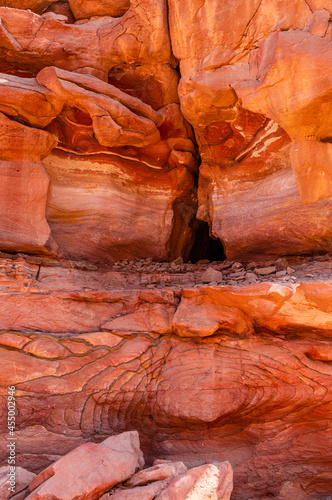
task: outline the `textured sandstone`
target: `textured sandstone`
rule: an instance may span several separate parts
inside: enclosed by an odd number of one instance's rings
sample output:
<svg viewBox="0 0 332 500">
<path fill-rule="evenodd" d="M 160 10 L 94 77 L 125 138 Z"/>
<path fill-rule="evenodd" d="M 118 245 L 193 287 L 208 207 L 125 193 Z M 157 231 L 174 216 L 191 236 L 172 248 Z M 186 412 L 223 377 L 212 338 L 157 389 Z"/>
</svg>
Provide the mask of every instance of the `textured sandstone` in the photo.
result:
<svg viewBox="0 0 332 500">
<path fill-rule="evenodd" d="M 0 7 L 0 18 L 2 22 L 2 29 L 0 45 L 0 55 L 15 68 L 30 72 L 35 72 L 47 66 L 55 66 L 66 70 L 92 74 L 106 81 L 109 70 L 115 66 L 123 64 L 146 64 L 152 60 L 156 63 L 168 63 L 171 58 L 170 43 L 167 29 L 166 6 L 164 0 L 132 0 L 130 8 L 121 18 L 105 17 L 96 17 L 79 24 L 65 24 L 62 20 L 54 19 L 48 19 L 28 11 Z"/>
<path fill-rule="evenodd" d="M 15 492 L 15 499 L 22 491 L 22 500 L 26 495 L 27 491 L 25 491 L 29 484 L 35 476 L 35 474 L 19 467 L 15 467 L 15 481 L 13 481 L 15 484 L 14 488 Z M 9 466 L 0 467 L 0 500 L 8 500 L 13 494 L 9 489 L 10 485 L 8 481 L 9 481 L 10 474 L 13 475 L 11 470 Z"/>
<path fill-rule="evenodd" d="M 216 0 L 209 0 L 203 3 L 199 1 L 184 0 L 180 2 L 176 0 L 169 0 L 170 14 L 170 29 L 173 49 L 175 56 L 181 60 L 181 72 L 183 76 L 200 62 L 213 68 L 246 59 L 249 50 L 255 46 L 263 37 L 276 30 L 304 29 L 311 14 L 310 3 L 303 0 L 295 0 L 291 5 L 285 0 L 278 1 L 274 0 L 250 0 L 240 1 L 226 0 L 221 4 Z M 314 8 L 317 9 L 323 6 L 332 11 L 331 1 L 317 0 Z M 198 31 L 202 36 L 194 36 Z"/>
<path fill-rule="evenodd" d="M 190 470 L 184 474 L 173 479 L 170 483 L 156 498 L 156 500 L 197 500 L 206 498 L 210 498 L 218 500 L 229 500 L 233 487 L 233 473 L 232 468 L 228 462 L 224 462 L 218 466 L 212 465 L 204 465 Z"/>
<path fill-rule="evenodd" d="M 87 443 L 75 449 L 35 477 L 29 484 L 30 495 L 28 495 L 27 500 L 55 500 L 61 498 L 61 500 L 72 500 L 73 498 L 89 500 L 93 500 L 99 497 L 114 485 L 127 479 L 139 468 L 143 467 L 144 461 L 139 445 L 139 440 L 137 432 L 133 431 L 116 436 L 112 436 L 98 445 L 93 443 Z"/>
<path fill-rule="evenodd" d="M 194 212 L 191 194 L 194 184 L 193 176 L 182 166 L 170 171 L 162 170 L 158 172 L 135 159 L 126 160 L 117 155 L 85 156 L 78 162 L 76 156 L 60 152 L 56 152 L 45 160 L 44 164 L 52 182 L 52 188 L 47 207 L 47 216 L 54 238 L 63 254 L 72 258 L 88 258 L 93 261 L 104 260 L 116 260 L 120 258 L 144 258 L 151 255 L 154 259 L 161 260 L 187 253 L 193 235 L 189 224 Z M 189 214 L 188 220 L 178 219 L 176 215 L 176 205 L 179 198 L 185 200 Z M 181 239 L 176 237 L 178 231 L 181 235 Z M 90 191 L 97 182 L 97 187 Z"/>
<path fill-rule="evenodd" d="M 264 282 L 248 286 L 205 286 L 183 289 L 173 288 L 146 290 L 145 286 L 119 285 L 114 271 L 106 275 L 103 270 L 57 267 L 38 266 L 22 259 L 3 261 L 0 325 L 1 359 L 0 364 L 4 386 L 15 383 L 20 411 L 17 418 L 18 456 L 20 465 L 38 471 L 97 433 L 100 439 L 106 438 L 109 432 L 121 432 L 129 426 L 140 431 L 143 450 L 148 460 L 161 457 L 184 461 L 190 467 L 212 460 L 231 460 L 235 475 L 234 498 L 261 498 L 268 490 L 276 494 L 301 487 L 309 496 L 328 495 L 330 484 L 329 453 L 325 444 L 330 438 L 329 416 L 331 411 L 330 337 L 332 329 L 331 288 L 329 283 L 313 281 L 293 284 Z M 170 318 L 174 311 L 173 328 L 159 329 L 148 318 L 147 311 L 159 311 L 160 318 Z M 182 324 L 190 333 L 190 338 L 180 338 Z M 240 317 L 246 327 L 239 331 L 236 317 Z M 211 326 L 204 323 L 204 319 L 216 322 Z M 229 311 L 236 311 L 231 323 Z M 213 330 L 213 336 L 201 338 Z M 278 476 L 274 475 L 275 466 L 279 469 Z"/>
<path fill-rule="evenodd" d="M 181 108 L 186 118 L 194 127 L 203 164 L 200 169 L 198 218 L 208 222 L 213 235 L 223 241 L 227 255 L 232 258 L 248 258 L 263 252 L 271 254 L 303 253 L 330 249 L 331 186 L 330 163 L 330 123 L 329 98 L 331 86 L 330 75 L 330 36 L 329 19 L 332 6 L 325 2 L 295 2 L 290 6 L 284 2 L 269 0 L 261 2 L 225 2 L 221 5 L 212 0 L 200 5 L 190 2 L 183 10 L 183 3 L 170 0 L 170 21 L 172 44 L 175 54 L 180 60 L 182 78 L 179 89 Z M 197 30 L 205 35 L 196 38 Z"/>
<path fill-rule="evenodd" d="M 125 486 L 130 488 L 137 486 L 145 485 L 150 482 L 154 481 L 158 481 L 165 480 L 184 473 L 188 470 L 182 462 L 174 462 L 176 463 L 164 464 L 158 464 L 148 469 L 143 470 L 137 473 L 128 480 L 126 481 Z"/>
<path fill-rule="evenodd" d="M 32 482 L 28 499 L 68 499 L 177 500 L 230 499 L 234 471 L 233 499 L 326 500 L 331 493 L 331 399 L 332 260 L 318 253 L 332 250 L 331 217 L 332 213 L 331 0 L 137 0 L 0 0 L 0 250 L 17 255 L 0 255 L 0 428 L 1 464 L 7 464 L 7 385 L 15 385 L 18 411 L 16 416 L 17 464 L 39 474 Z M 144 464 L 134 428 L 139 431 L 144 454 L 151 467 L 134 474 Z M 316 258 L 297 258 L 293 255 L 314 253 Z"/>
<path fill-rule="evenodd" d="M 157 481 L 145 486 L 132 488 L 127 490 L 123 490 L 117 491 L 113 494 L 106 496 L 101 500 L 153 500 L 167 484 L 165 481 Z"/>
<path fill-rule="evenodd" d="M 0 7 L 7 7 L 26 10 L 28 9 L 32 11 L 40 14 L 49 6 L 58 0 L 0 0 Z"/>
<path fill-rule="evenodd" d="M 57 143 L 49 133 L 17 124 L 3 115 L 4 139 L 3 159 L 16 161 L 2 166 L 8 177 L 27 176 L 26 168 L 34 161 L 33 168 L 45 178 L 44 185 L 37 179 L 26 183 L 36 193 L 31 193 L 24 187 L 25 199 L 13 190 L 23 188 L 13 186 L 10 200 L 4 196 L 9 193 L 4 182 L 3 205 L 10 221 L 3 220 L 6 230 L 3 237 L 2 249 L 37 252 L 42 245 L 47 249 L 52 237 L 58 245 L 60 254 L 77 258 L 87 257 L 93 260 L 114 260 L 120 257 L 145 257 L 149 255 L 160 260 L 188 253 L 193 236 L 191 224 L 195 209 L 195 187 L 192 173 L 196 168 L 195 151 L 190 130 L 180 114 L 177 104 L 170 104 L 157 113 L 149 105 L 94 77 L 76 74 L 54 68 L 44 68 L 34 80 L 4 75 L 2 89 L 2 110 L 40 128 L 49 125 L 48 130 L 59 138 L 58 150 L 43 161 L 52 184 L 48 193 L 49 179 L 44 168 L 36 162 L 48 155 Z M 31 229 L 23 227 L 30 221 L 38 227 L 38 214 L 44 227 L 37 242 L 21 241 Z M 28 164 L 16 173 L 15 167 L 22 154 Z M 15 200 L 16 196 L 35 213 L 34 217 Z M 181 202 L 187 214 L 182 216 L 177 207 Z M 146 225 L 151 216 L 153 226 L 147 233 Z M 16 127 L 20 136 L 8 131 Z M 23 153 L 17 155 L 18 140 Z M 9 144 L 5 132 L 12 134 Z M 93 196 L 88 195 L 96 182 Z M 165 130 L 157 130 L 164 122 Z M 23 219 L 21 225 L 12 222 Z M 84 156 L 78 161 L 77 153 Z M 37 212 L 37 200 L 41 208 Z M 57 250 L 54 242 L 52 250 Z M 156 163 L 155 154 L 159 155 Z"/>
<path fill-rule="evenodd" d="M 130 5 L 130 1 L 128 0 L 68 0 L 71 9 L 76 19 L 85 19 L 89 18 L 93 16 L 101 16 L 120 17 L 129 9 Z"/>
<path fill-rule="evenodd" d="M 47 197 L 50 181 L 41 161 L 46 156 L 56 144 L 54 139 L 49 133 L 31 128 L 9 119 L 0 112 L 0 170 L 1 174 L 0 193 L 0 207 L 1 211 L 0 232 L 0 247 L 5 250 L 41 253 L 49 253 L 56 250 L 56 244 L 51 236 L 51 232 L 45 216 Z"/>
</svg>

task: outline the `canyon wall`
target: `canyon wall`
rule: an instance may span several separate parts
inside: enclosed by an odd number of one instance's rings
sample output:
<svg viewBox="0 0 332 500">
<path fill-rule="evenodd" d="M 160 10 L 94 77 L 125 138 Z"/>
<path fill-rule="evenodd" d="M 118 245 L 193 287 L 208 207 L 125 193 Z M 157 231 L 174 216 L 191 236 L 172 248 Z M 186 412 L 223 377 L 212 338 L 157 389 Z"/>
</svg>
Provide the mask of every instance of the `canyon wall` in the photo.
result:
<svg viewBox="0 0 332 500">
<path fill-rule="evenodd" d="M 138 430 L 147 465 L 158 459 L 181 460 L 189 467 L 229 460 L 234 470 L 233 499 L 326 500 L 332 493 L 331 343 L 332 321 L 332 159 L 332 2 L 328 0 L 223 0 L 67 0 L 0 0 L 0 387 L 1 464 L 7 464 L 7 386 L 16 386 L 17 464 L 36 474 L 77 446 L 89 441 L 99 442 L 121 432 Z"/>
</svg>

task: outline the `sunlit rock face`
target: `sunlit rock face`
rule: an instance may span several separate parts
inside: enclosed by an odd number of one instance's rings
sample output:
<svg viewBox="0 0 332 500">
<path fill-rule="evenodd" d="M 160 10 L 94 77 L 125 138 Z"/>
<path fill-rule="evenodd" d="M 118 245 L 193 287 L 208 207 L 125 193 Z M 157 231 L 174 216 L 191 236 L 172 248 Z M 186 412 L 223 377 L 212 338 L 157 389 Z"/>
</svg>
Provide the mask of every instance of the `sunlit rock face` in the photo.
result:
<svg viewBox="0 0 332 500">
<path fill-rule="evenodd" d="M 36 474 L 75 448 L 89 441 L 89 448 L 115 434 L 138 430 L 147 466 L 156 459 L 182 461 L 189 467 L 217 470 L 218 462 L 229 461 L 234 470 L 233 500 L 327 500 L 332 490 L 331 449 L 331 405 L 332 259 L 318 254 L 332 250 L 332 112 L 331 106 L 332 4 L 331 0 L 83 0 L 0 0 L 0 391 L 1 464 L 7 464 L 7 386 L 15 385 L 17 401 L 17 464 Z M 156 498 L 175 498 L 176 482 Z"/>
<path fill-rule="evenodd" d="M 331 52 L 330 2 L 308 2 L 301 0 L 292 3 L 271 1 L 257 2 L 194 2 L 177 2 L 170 0 L 170 24 L 173 50 L 180 62 L 182 80 L 179 89 L 182 112 L 194 128 L 203 164 L 200 169 L 198 217 L 208 222 L 213 235 L 223 240 L 228 257 L 249 258 L 255 253 L 281 254 L 307 253 L 316 250 L 331 250 L 331 154 L 330 148 L 331 124 L 330 100 L 331 86 Z M 194 36 L 197 31 L 205 34 L 199 37 Z"/>
<path fill-rule="evenodd" d="M 17 453 L 19 466 L 38 472 L 69 451 L 87 441 L 104 439 L 108 436 L 132 429 L 139 431 L 143 453 L 148 464 L 159 458 L 183 461 L 190 467 L 228 459 L 234 468 L 234 488 L 232 498 L 322 499 L 328 496 L 331 486 L 330 442 L 331 438 L 331 354 L 330 337 L 332 329 L 331 284 L 315 280 L 294 284 L 275 281 L 241 286 L 156 287 L 148 290 L 141 284 L 139 273 L 107 271 L 102 268 L 73 265 L 48 258 L 12 258 L 1 259 L 0 361 L 3 385 L 15 384 L 19 413 L 17 417 Z M 3 396 L 1 410 L 2 443 L 6 440 L 6 400 Z M 178 276 L 179 283 L 196 283 L 194 274 L 188 279 L 184 273 Z M 5 460 L 5 447 L 0 459 Z"/>
<path fill-rule="evenodd" d="M 9 185 L 14 177 L 22 179 L 17 187 L 4 188 L 1 203 L 3 212 L 8 214 L 0 224 L 3 250 L 48 253 L 64 257 L 106 262 L 123 258 L 150 257 L 157 260 L 168 260 L 178 256 L 188 258 L 194 237 L 194 221 L 197 208 L 197 155 L 192 130 L 180 112 L 177 90 L 178 80 L 167 27 L 167 9 L 164 1 L 113 5 L 108 9 L 106 3 L 93 4 L 71 1 L 69 6 L 78 23 L 71 22 L 55 8 L 57 4 L 31 2 L 19 9 L 16 3 L 0 6 L 2 33 L 0 48 L 2 54 L 0 86 L 0 108 L 15 134 L 23 138 L 19 147 L 10 143 L 3 167 Z M 30 178 L 23 166 L 17 173 L 14 167 L 23 155 L 26 162 L 34 163 Z M 34 145 L 38 133 L 41 138 L 39 161 L 33 159 L 38 153 Z M 24 180 L 29 188 L 25 194 L 21 194 Z"/>
</svg>

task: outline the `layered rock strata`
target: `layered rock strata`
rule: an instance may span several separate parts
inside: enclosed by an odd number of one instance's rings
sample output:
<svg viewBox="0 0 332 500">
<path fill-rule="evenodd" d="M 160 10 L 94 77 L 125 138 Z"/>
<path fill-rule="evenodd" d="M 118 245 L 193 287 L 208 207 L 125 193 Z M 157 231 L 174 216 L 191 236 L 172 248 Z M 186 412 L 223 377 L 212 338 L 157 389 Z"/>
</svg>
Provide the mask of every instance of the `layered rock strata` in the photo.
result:
<svg viewBox="0 0 332 500">
<path fill-rule="evenodd" d="M 271 255 L 305 253 L 317 250 L 330 251 L 331 245 L 330 220 L 331 216 L 330 143 L 331 130 L 329 104 L 331 88 L 330 73 L 331 27 L 330 22 L 331 6 L 330 2 L 308 2 L 300 0 L 291 5 L 271 0 L 252 2 L 218 2 L 210 0 L 203 4 L 170 0 L 170 28 L 174 54 L 179 58 L 182 78 L 179 89 L 182 113 L 194 127 L 201 157 L 198 217 L 208 222 L 213 235 L 222 240 L 228 256 L 235 258 L 246 258 L 263 252 Z M 197 31 L 205 36 L 195 37 Z"/>
<path fill-rule="evenodd" d="M 3 169 L 9 180 L 3 186 L 2 211 L 9 214 L 0 225 L 0 245 L 3 250 L 56 254 L 61 256 L 98 261 L 117 260 L 122 257 L 139 258 L 150 257 L 164 261 L 181 255 L 187 259 L 193 241 L 194 219 L 197 207 L 196 192 L 197 155 L 191 129 L 179 110 L 177 90 L 178 79 L 168 33 L 165 1 L 139 3 L 132 2 L 129 9 L 113 12 L 106 16 L 97 10 L 94 18 L 67 24 L 63 15 L 52 12 L 40 13 L 45 4 L 30 3 L 31 10 L 17 9 L 17 4 L 0 7 L 1 31 L 0 43 L 2 59 L 0 66 L 4 72 L 0 79 L 0 109 L 3 113 L 4 127 L 17 131 L 16 144 L 4 134 Z M 70 2 L 75 17 L 91 15 L 91 5 L 82 10 L 80 3 Z M 20 185 L 6 187 L 15 174 Z M 16 172 L 15 167 L 22 157 L 27 164 Z"/>
<path fill-rule="evenodd" d="M 234 469 L 233 499 L 327 500 L 332 490 L 331 449 L 331 395 L 332 267 L 330 255 L 320 255 L 331 250 L 331 21 L 331 0 L 245 0 L 193 0 L 93 0 L 0 0 L 0 252 L 0 278 L 0 391 L 1 464 L 8 464 L 7 386 L 15 386 L 17 465 L 39 474 L 32 482 L 29 498 L 92 498 L 181 500 L 211 498 L 229 499 L 232 487 L 230 463 Z M 86 458 L 111 465 L 116 454 L 120 465 L 113 478 L 105 465 L 97 477 L 87 475 Z M 131 458 L 122 462 L 115 434 L 126 432 Z M 133 475 L 142 464 L 135 429 L 140 433 L 144 455 L 151 468 Z M 81 460 L 72 465 L 72 457 L 82 457 L 82 480 L 77 486 L 70 480 Z"/>
<path fill-rule="evenodd" d="M 0 324 L 1 362 L 3 390 L 1 423 L 5 422 L 5 394 L 7 385 L 15 384 L 18 408 L 17 425 L 18 464 L 36 472 L 86 440 L 98 440 L 128 429 L 139 429 L 144 453 L 149 463 L 156 458 L 181 460 L 191 467 L 213 460 L 229 460 L 234 468 L 234 498 L 294 498 L 282 492 L 302 490 L 303 494 L 295 498 L 325 498 L 331 489 L 330 453 L 326 444 L 331 438 L 331 353 L 329 337 L 332 329 L 331 286 L 314 277 L 291 283 L 270 280 L 256 268 L 257 276 L 262 276 L 262 281 L 252 285 L 179 287 L 174 285 L 149 288 L 135 284 L 133 273 L 82 268 L 83 264 L 72 267 L 50 260 L 36 262 L 30 259 L 3 260 Z M 196 274 L 206 272 L 198 264 Z M 294 266 L 295 275 L 302 271 Z"/>
</svg>

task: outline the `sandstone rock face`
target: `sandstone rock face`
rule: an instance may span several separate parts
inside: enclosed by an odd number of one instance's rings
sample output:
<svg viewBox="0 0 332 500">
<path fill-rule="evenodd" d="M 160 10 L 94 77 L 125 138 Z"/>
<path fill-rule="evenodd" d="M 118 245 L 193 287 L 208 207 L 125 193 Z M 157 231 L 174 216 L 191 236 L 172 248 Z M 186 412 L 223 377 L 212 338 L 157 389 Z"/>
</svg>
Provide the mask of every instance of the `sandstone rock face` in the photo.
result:
<svg viewBox="0 0 332 500">
<path fill-rule="evenodd" d="M 14 162 L 3 166 L 9 183 L 14 174 L 21 179 L 20 187 L 28 175 L 22 167 L 17 175 L 15 166 L 22 155 L 31 163 L 37 154 L 31 138 L 40 135 L 40 158 L 45 158 L 44 167 L 35 165 L 35 181 L 32 169 L 28 184 L 30 188 L 23 197 L 17 182 L 11 193 L 4 182 L 3 209 L 9 219 L 4 221 L 2 249 L 30 252 L 52 252 L 70 258 L 83 258 L 96 261 L 116 260 L 122 257 L 168 259 L 181 255 L 187 258 L 193 241 L 193 221 L 196 210 L 196 194 L 195 175 L 197 168 L 196 150 L 191 129 L 179 111 L 177 91 L 178 76 L 175 70 L 167 27 L 165 1 L 150 3 L 132 2 L 129 11 L 124 5 L 103 3 L 85 3 L 85 12 L 79 2 L 70 2 L 75 17 L 95 17 L 85 22 L 65 24 L 61 16 L 50 12 L 38 15 L 28 10 L 0 7 L 2 32 L 0 45 L 3 56 L 3 70 L 7 71 L 0 80 L 0 107 L 8 127 L 21 127 L 20 153 L 11 145 L 3 160 Z M 137 78 L 148 89 L 144 94 L 137 90 Z M 9 122 L 10 117 L 24 122 L 28 127 Z M 107 83 L 108 78 L 118 86 Z M 31 214 L 23 205 L 31 208 Z"/>
<path fill-rule="evenodd" d="M 58 0 L 0 0 L 0 7 L 7 7 L 11 8 L 27 10 L 28 9 L 36 13 L 40 14 L 48 7 L 53 3 Z"/>
<path fill-rule="evenodd" d="M 16 386 L 16 464 L 39 475 L 30 483 L 29 500 L 86 500 L 182 500 L 231 499 L 327 500 L 332 490 L 331 449 L 331 407 L 332 259 L 319 254 L 332 251 L 332 125 L 331 0 L 122 0 L 0 0 L 0 421 L 1 465 L 7 466 L 7 386 Z M 136 430 L 139 434 L 148 469 L 144 467 Z M 23 488 L 12 500 L 23 500 L 26 493 Z"/>
<path fill-rule="evenodd" d="M 68 0 L 71 9 L 76 19 L 87 19 L 93 16 L 102 16 L 119 17 L 125 14 L 125 12 L 129 9 L 130 5 L 130 0 L 101 0 L 97 1 L 85 0 Z"/>
<path fill-rule="evenodd" d="M 182 78 L 179 89 L 182 112 L 194 127 L 200 150 L 201 158 L 198 217 L 208 222 L 213 235 L 223 241 L 228 257 L 247 258 L 261 253 L 278 254 L 306 253 L 318 249 L 330 251 L 331 184 L 330 173 L 330 126 L 329 95 L 331 86 L 330 77 L 330 4 L 325 2 L 312 4 L 301 0 L 292 4 L 267 0 L 262 2 L 223 2 L 222 6 L 212 0 L 203 4 L 170 1 L 170 21 L 172 44 L 175 54 L 180 60 Z M 195 37 L 197 31 L 205 36 Z"/>
<path fill-rule="evenodd" d="M 315 281 L 295 283 L 272 282 L 270 275 L 262 275 L 263 282 L 244 286 L 204 286 L 180 289 L 176 286 L 148 289 L 143 285 L 130 284 L 132 273 L 122 285 L 115 271 L 106 275 L 104 269 L 71 268 L 50 259 L 7 259 L 3 262 L 0 324 L 2 385 L 15 384 L 19 413 L 17 417 L 17 459 L 19 465 L 37 472 L 87 439 L 102 439 L 130 428 L 138 429 L 146 459 L 150 464 L 156 457 L 186 462 L 186 467 L 196 467 L 208 462 L 229 460 L 234 468 L 234 499 L 259 498 L 301 488 L 309 498 L 323 498 L 329 495 L 331 477 L 329 448 L 326 443 L 331 439 L 330 419 L 331 411 L 331 357 L 330 338 L 332 327 L 331 284 Z M 2 433 L 5 437 L 5 391 L 1 408 Z"/>
<path fill-rule="evenodd" d="M 46 219 L 46 205 L 49 186 L 49 178 L 41 161 L 49 153 L 56 143 L 51 134 L 40 130 L 31 128 L 7 118 L 4 114 L 0 113 L 1 148 L 0 157 L 0 169 L 1 173 L 0 196 L 1 217 L 0 226 L 0 245 L 2 249 L 10 251 L 22 251 L 38 253 L 52 253 L 57 247 L 51 235 L 51 231 Z"/>
</svg>

